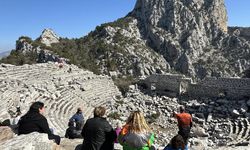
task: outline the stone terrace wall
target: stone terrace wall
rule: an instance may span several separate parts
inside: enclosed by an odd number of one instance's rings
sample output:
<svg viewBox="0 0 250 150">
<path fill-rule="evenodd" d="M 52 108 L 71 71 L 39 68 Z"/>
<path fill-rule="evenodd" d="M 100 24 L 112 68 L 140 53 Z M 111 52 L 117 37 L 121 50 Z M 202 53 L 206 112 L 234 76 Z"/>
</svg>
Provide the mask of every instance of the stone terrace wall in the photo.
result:
<svg viewBox="0 0 250 150">
<path fill-rule="evenodd" d="M 192 83 L 192 79 L 179 75 L 173 75 L 169 74 L 165 75 L 152 75 L 149 77 L 145 79 L 145 82 L 148 87 L 151 87 L 153 84 L 158 92 L 165 91 L 170 91 L 178 93 L 178 94 L 185 93 L 193 97 L 215 97 L 224 96 L 228 98 L 239 98 L 250 97 L 250 79 L 244 78 L 214 78 L 212 77 L 206 78 L 196 83 Z"/>
<path fill-rule="evenodd" d="M 155 86 L 157 92 L 158 91 L 167 91 L 179 93 L 180 89 L 180 84 L 184 77 L 185 76 L 177 75 L 164 75 L 154 74 L 145 79 L 145 84 L 149 87 Z"/>
<path fill-rule="evenodd" d="M 225 95 L 228 98 L 237 98 L 250 97 L 250 79 L 242 78 L 215 78 L 209 77 L 211 78 L 206 78 L 203 80 L 195 84 L 190 84 L 188 90 L 189 95 L 203 96 L 216 97 L 220 95 L 221 94 Z"/>
</svg>

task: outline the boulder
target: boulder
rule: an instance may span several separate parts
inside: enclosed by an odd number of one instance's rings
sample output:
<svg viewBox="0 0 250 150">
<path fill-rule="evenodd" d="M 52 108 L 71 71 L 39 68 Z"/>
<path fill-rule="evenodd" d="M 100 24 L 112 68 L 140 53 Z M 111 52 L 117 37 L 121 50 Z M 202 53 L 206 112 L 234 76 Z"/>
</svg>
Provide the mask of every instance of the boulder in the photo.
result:
<svg viewBox="0 0 250 150">
<path fill-rule="evenodd" d="M 6 141 L 0 143 L 0 149 L 3 150 L 9 150 L 11 146 L 11 149 L 26 150 L 32 150 L 30 149 L 39 150 L 59 150 L 61 149 L 60 146 L 59 146 L 51 140 L 48 139 L 48 135 L 47 134 L 43 134 L 35 132 L 31 133 L 30 134 L 17 136 Z"/>
<path fill-rule="evenodd" d="M 14 133 L 10 127 L 6 126 L 1 126 L 0 129 L 0 143 L 4 142 L 5 141 L 13 138 L 14 137 Z"/>
</svg>

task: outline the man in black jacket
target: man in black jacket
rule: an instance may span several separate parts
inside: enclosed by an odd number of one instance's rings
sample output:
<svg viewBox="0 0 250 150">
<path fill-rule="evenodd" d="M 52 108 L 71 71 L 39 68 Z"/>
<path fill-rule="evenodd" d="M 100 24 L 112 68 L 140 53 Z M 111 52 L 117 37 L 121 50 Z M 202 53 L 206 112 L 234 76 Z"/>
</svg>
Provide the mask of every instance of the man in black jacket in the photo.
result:
<svg viewBox="0 0 250 150">
<path fill-rule="evenodd" d="M 22 117 L 21 118 L 18 124 L 18 134 L 28 134 L 32 132 L 46 133 L 48 134 L 48 138 L 51 139 L 55 140 L 55 141 L 59 146 L 60 142 L 60 137 L 57 135 L 52 134 L 51 129 L 50 131 L 49 126 L 47 120 L 42 114 L 43 114 L 45 110 L 44 107 L 44 103 L 40 102 L 36 102 L 32 104 L 28 112 Z"/>
<path fill-rule="evenodd" d="M 113 129 L 112 127 L 104 117 L 103 119 L 104 113 L 105 115 L 106 109 L 103 107 L 96 107 L 94 110 L 94 118 L 88 119 L 84 126 L 82 131 L 82 135 L 84 139 L 82 147 L 82 150 L 113 150 L 114 148 L 114 142 L 116 138 L 116 133 Z"/>
</svg>

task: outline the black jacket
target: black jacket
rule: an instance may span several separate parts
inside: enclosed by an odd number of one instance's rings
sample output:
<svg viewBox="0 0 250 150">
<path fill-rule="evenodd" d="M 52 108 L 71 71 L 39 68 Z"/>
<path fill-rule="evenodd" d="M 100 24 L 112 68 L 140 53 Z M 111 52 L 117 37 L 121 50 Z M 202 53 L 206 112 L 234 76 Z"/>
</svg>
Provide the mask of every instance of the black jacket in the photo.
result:
<svg viewBox="0 0 250 150">
<path fill-rule="evenodd" d="M 18 130 L 18 134 L 28 134 L 32 132 L 47 133 L 49 136 L 53 134 L 49 128 L 49 126 L 47 120 L 44 116 L 37 112 L 29 112 L 22 117 L 21 118 L 18 124 L 19 125 Z"/>
<path fill-rule="evenodd" d="M 116 138 L 116 133 L 113 129 L 112 127 L 105 118 L 97 117 L 89 119 L 88 119 L 84 126 L 82 131 L 82 135 L 84 139 L 83 143 L 82 150 L 113 150 L 114 148 L 114 142 Z"/>
<path fill-rule="evenodd" d="M 70 139 L 81 138 L 82 138 L 81 134 L 81 130 L 78 131 L 78 129 L 77 131 L 75 127 L 69 127 L 66 131 L 65 137 Z"/>
</svg>

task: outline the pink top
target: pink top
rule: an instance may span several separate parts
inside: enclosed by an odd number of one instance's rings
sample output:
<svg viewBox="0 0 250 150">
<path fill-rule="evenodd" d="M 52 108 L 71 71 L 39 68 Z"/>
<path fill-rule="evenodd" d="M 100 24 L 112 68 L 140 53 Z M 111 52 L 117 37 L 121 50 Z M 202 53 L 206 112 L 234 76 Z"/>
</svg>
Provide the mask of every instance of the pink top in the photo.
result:
<svg viewBox="0 0 250 150">
<path fill-rule="evenodd" d="M 118 143 L 118 139 L 117 141 L 120 131 L 121 133 L 121 129 L 122 128 L 118 127 L 114 130 L 116 131 L 117 139 L 116 138 L 115 143 Z"/>
</svg>

